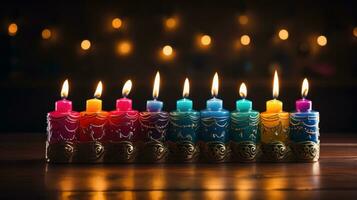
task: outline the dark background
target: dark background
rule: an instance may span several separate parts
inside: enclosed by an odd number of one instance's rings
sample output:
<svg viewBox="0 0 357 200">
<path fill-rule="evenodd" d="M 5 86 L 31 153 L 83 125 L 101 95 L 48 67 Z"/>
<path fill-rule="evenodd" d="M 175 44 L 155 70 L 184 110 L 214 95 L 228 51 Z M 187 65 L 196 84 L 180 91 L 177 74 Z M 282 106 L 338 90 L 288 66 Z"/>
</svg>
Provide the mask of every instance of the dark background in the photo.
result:
<svg viewBox="0 0 357 200">
<path fill-rule="evenodd" d="M 134 103 L 134 108 L 144 111 L 146 99 L 151 99 L 153 79 L 157 70 L 160 70 L 162 79 L 159 99 L 164 101 L 164 109 L 168 111 L 175 109 L 175 101 L 181 97 L 184 78 L 189 76 L 191 83 L 191 97 L 197 110 L 204 108 L 206 99 L 210 98 L 210 90 L 213 74 L 217 71 L 220 76 L 220 88 L 219 97 L 223 99 L 225 107 L 230 110 L 234 109 L 240 82 L 245 81 L 248 87 L 248 98 L 253 100 L 255 110 L 265 110 L 265 101 L 271 99 L 273 70 L 278 69 L 280 77 L 280 98 L 284 103 L 284 110 L 293 111 L 296 98 L 300 98 L 301 83 L 304 77 L 308 77 L 310 84 L 309 99 L 313 100 L 313 108 L 321 113 L 321 132 L 357 132 L 356 119 L 357 57 L 356 59 L 357 39 L 352 30 L 357 26 L 357 1 L 346 1 L 235 1 L 231 3 L 220 1 L 149 1 L 145 3 L 132 1 L 83 1 L 74 3 L 63 1 L 16 1 L 2 2 L 0 8 L 0 63 L 1 69 L 0 78 L 1 132 L 46 132 L 46 113 L 53 110 L 55 101 L 60 98 L 59 94 L 62 83 L 67 77 L 70 81 L 70 96 L 75 110 L 82 111 L 85 107 L 85 100 L 92 97 L 98 80 L 103 80 L 104 89 L 102 98 L 104 109 L 110 110 L 114 109 L 116 99 L 121 97 L 121 87 L 129 77 L 134 83 L 130 96 Z M 132 41 L 133 49 L 130 55 L 119 56 L 114 48 L 119 40 Z M 201 34 L 209 34 L 212 38 L 212 44 L 209 49 L 202 50 L 197 46 L 196 37 Z M 160 48 L 168 44 L 175 49 L 175 57 L 170 60 L 163 60 L 158 56 Z M 178 20 L 178 27 L 172 31 L 166 31 L 163 20 L 174 15 Z M 234 48 L 242 34 L 250 34 L 251 42 L 249 46 Z M 121 18 L 125 26 L 118 30 L 111 28 L 111 20 L 115 17 Z M 276 33 L 282 28 L 289 30 L 289 38 L 285 41 L 279 40 Z M 93 45 L 89 51 L 80 50 L 80 44 L 83 39 L 89 39 Z M 320 47 L 315 43 L 318 35 L 326 35 L 328 42 L 326 46 Z M 15 36 L 8 36 L 8 25 L 13 22 L 18 25 L 18 31 Z M 41 31 L 45 28 L 49 28 L 54 36 L 48 40 L 41 39 Z M 248 15 L 249 22 L 245 25 L 239 24 L 237 18 L 241 15 Z"/>
</svg>

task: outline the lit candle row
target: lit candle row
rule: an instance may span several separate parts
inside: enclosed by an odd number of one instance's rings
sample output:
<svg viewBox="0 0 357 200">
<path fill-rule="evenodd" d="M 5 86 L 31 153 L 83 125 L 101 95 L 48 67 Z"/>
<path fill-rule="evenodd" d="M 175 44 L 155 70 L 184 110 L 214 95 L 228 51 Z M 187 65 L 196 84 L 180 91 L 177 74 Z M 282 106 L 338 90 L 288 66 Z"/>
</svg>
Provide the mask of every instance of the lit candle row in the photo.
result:
<svg viewBox="0 0 357 200">
<path fill-rule="evenodd" d="M 62 100 L 57 101 L 55 111 L 48 114 L 48 143 L 54 145 L 62 142 L 77 143 L 85 143 L 88 149 L 78 148 L 79 156 L 92 151 L 90 158 L 95 160 L 102 159 L 109 161 L 114 161 L 120 157 L 132 162 L 140 153 L 144 160 L 158 162 L 173 159 L 168 156 L 170 149 L 176 159 L 187 162 L 198 160 L 200 150 L 206 161 L 221 162 L 231 160 L 232 156 L 240 161 L 253 161 L 257 159 L 258 149 L 262 150 L 265 159 L 272 161 L 285 161 L 292 158 L 292 152 L 297 152 L 295 156 L 303 160 L 317 160 L 319 153 L 318 122 L 319 114 L 312 110 L 312 101 L 305 99 L 308 92 L 308 83 L 306 78 L 303 83 L 302 92 L 303 98 L 296 101 L 296 111 L 291 114 L 283 111 L 283 103 L 277 99 L 279 92 L 278 75 L 275 71 L 273 87 L 273 100 L 266 101 L 266 111 L 260 114 L 252 109 L 252 101 L 246 99 L 247 93 L 246 85 L 242 82 L 239 93 L 242 98 L 236 102 L 236 111 L 230 112 L 223 108 L 223 101 L 217 97 L 219 85 L 218 73 L 214 75 L 211 92 L 212 98 L 208 100 L 206 109 L 199 112 L 193 110 L 193 101 L 189 99 L 189 81 L 186 77 L 183 92 L 183 98 L 177 101 L 177 109 L 169 113 L 162 111 L 163 102 L 158 100 L 160 83 L 160 73 L 156 74 L 153 91 L 153 100 L 147 101 L 147 111 L 141 112 L 132 109 L 132 100 L 127 98 L 133 83 L 128 79 L 122 90 L 123 97 L 116 101 L 116 110 L 110 112 L 102 111 L 102 102 L 100 98 L 103 86 L 100 81 L 92 99 L 86 101 L 86 111 L 79 113 L 72 111 L 72 102 L 66 99 L 69 87 L 67 79 L 64 83 L 61 92 Z M 301 153 L 301 149 L 312 145 L 316 153 L 308 159 L 305 151 Z M 115 150 L 119 148 L 126 150 L 121 153 Z M 113 153 L 104 153 L 111 150 Z M 137 147 L 139 142 L 142 147 Z"/>
</svg>

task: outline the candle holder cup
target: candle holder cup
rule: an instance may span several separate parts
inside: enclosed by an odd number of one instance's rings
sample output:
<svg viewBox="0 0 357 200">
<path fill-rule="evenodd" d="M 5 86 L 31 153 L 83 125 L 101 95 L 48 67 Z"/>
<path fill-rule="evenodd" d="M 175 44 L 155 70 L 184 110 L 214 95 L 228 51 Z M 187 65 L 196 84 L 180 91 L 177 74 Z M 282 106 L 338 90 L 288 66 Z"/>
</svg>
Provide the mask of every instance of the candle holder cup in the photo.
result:
<svg viewBox="0 0 357 200">
<path fill-rule="evenodd" d="M 217 111 L 201 111 L 201 122 L 200 129 L 201 127 L 200 136 L 201 140 L 200 144 L 201 152 L 201 157 L 204 162 L 211 162 L 216 163 L 229 162 L 231 155 L 231 151 L 229 143 L 229 120 L 230 116 L 228 111 L 221 109 L 223 110 Z"/>
<path fill-rule="evenodd" d="M 262 152 L 261 161 L 272 162 L 288 162 L 292 161 L 293 157 L 292 151 L 288 140 L 289 138 L 289 113 L 285 112 L 273 113 L 267 113 L 263 112 L 261 115 L 261 142 Z"/>
<path fill-rule="evenodd" d="M 292 148 L 297 162 L 314 162 L 318 161 L 320 154 L 319 126 L 319 113 L 315 111 L 311 111 L 307 112 L 294 112 L 290 114 L 290 139 L 292 144 Z"/>
<path fill-rule="evenodd" d="M 256 161 L 257 157 L 261 154 L 259 145 L 260 141 L 259 120 L 259 112 L 255 111 L 243 112 L 233 111 L 231 114 L 231 120 L 230 133 L 231 139 L 232 159 L 233 161 L 244 162 L 252 162 Z"/>
<path fill-rule="evenodd" d="M 138 145 L 139 150 L 138 155 L 139 161 L 153 163 L 161 163 L 166 161 L 168 155 L 167 138 L 166 134 L 169 126 L 169 113 L 160 111 L 158 112 L 140 112 L 139 118 L 141 130 L 141 136 Z"/>
<path fill-rule="evenodd" d="M 80 126 L 78 134 L 77 149 L 74 160 L 80 163 L 102 163 L 104 158 L 105 150 L 103 143 L 105 140 L 106 131 L 105 128 L 108 122 L 108 117 L 107 119 L 108 113 L 103 111 L 102 112 L 90 113 L 82 112 L 80 119 Z"/>
<path fill-rule="evenodd" d="M 104 156 L 104 162 L 113 163 L 131 163 L 135 161 L 137 153 L 137 145 L 136 143 L 140 129 L 139 118 L 139 113 L 136 111 L 113 111 L 109 113 L 108 119 L 108 123 L 106 127 L 106 134 L 107 142 L 103 143 L 106 150 Z"/>
<path fill-rule="evenodd" d="M 45 156 L 47 162 L 52 163 L 71 163 L 76 152 L 76 136 L 79 126 L 79 113 L 75 112 L 64 113 L 54 112 L 50 112 L 47 116 L 47 130 L 46 151 Z"/>
<path fill-rule="evenodd" d="M 200 113 L 196 111 L 190 111 L 182 112 L 178 111 L 170 112 L 170 126 L 168 134 L 168 144 L 170 153 L 169 156 L 169 161 L 176 162 L 195 162 L 198 160 L 200 151 L 198 143 L 198 137 L 199 125 Z"/>
</svg>

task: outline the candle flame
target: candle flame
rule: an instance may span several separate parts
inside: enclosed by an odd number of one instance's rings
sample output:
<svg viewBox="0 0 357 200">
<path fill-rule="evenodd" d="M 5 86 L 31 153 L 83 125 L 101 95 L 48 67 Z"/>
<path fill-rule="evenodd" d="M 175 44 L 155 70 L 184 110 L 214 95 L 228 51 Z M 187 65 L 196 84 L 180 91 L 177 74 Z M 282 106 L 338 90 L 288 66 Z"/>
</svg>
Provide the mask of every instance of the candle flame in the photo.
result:
<svg viewBox="0 0 357 200">
<path fill-rule="evenodd" d="M 183 96 L 185 98 L 189 96 L 189 91 L 190 89 L 189 84 L 189 80 L 190 79 L 186 78 L 184 83 Z"/>
<path fill-rule="evenodd" d="M 244 82 L 240 85 L 239 93 L 242 98 L 246 98 L 247 94 L 247 88 Z"/>
<path fill-rule="evenodd" d="M 303 98 L 305 98 L 307 96 L 309 89 L 309 84 L 307 78 L 306 78 L 303 80 L 301 92 Z"/>
<path fill-rule="evenodd" d="M 100 80 L 95 91 L 94 96 L 96 98 L 100 98 L 102 93 L 103 86 L 101 81 Z"/>
<path fill-rule="evenodd" d="M 219 81 L 218 75 L 217 72 L 216 72 L 213 78 L 212 86 L 211 91 L 212 96 L 214 96 L 214 97 L 218 95 Z"/>
<path fill-rule="evenodd" d="M 273 97 L 274 99 L 278 97 L 279 95 L 279 83 L 278 74 L 276 70 L 275 71 L 274 75 L 273 90 Z"/>
<path fill-rule="evenodd" d="M 158 98 L 159 94 L 160 80 L 160 76 L 159 72 L 157 72 L 155 78 L 153 92 L 153 97 L 154 99 Z"/>
<path fill-rule="evenodd" d="M 61 98 L 66 98 L 68 97 L 69 87 L 68 79 L 66 79 L 63 83 L 61 91 Z"/>
<path fill-rule="evenodd" d="M 124 97 L 128 96 L 129 92 L 130 93 L 132 86 L 132 82 L 131 80 L 127 80 L 124 85 L 122 89 L 122 94 Z"/>
</svg>

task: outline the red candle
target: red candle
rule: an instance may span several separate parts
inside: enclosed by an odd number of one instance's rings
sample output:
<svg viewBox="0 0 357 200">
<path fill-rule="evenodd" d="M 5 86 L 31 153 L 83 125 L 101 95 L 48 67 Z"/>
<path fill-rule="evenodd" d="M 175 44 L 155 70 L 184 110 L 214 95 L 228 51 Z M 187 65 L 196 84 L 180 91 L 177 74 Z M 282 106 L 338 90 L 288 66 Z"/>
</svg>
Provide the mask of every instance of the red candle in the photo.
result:
<svg viewBox="0 0 357 200">
<path fill-rule="evenodd" d="M 137 138 L 139 129 L 139 121 L 138 119 L 139 115 L 138 111 L 132 109 L 132 100 L 127 97 L 130 92 L 133 83 L 129 80 L 124 84 L 122 91 L 123 98 L 118 99 L 116 102 L 116 110 L 110 112 L 108 118 L 108 125 L 106 129 L 107 135 L 107 139 L 110 141 L 133 141 Z"/>
<path fill-rule="evenodd" d="M 65 80 L 62 87 L 61 94 L 62 100 L 56 101 L 55 106 L 55 111 L 48 113 L 47 118 L 47 125 L 48 123 L 47 132 L 47 137 L 48 142 L 52 144 L 54 143 L 63 142 L 67 141 L 72 142 L 77 138 L 75 138 L 79 125 L 79 112 L 72 112 L 72 102 L 66 99 L 68 95 L 69 87 L 68 80 Z"/>
</svg>

